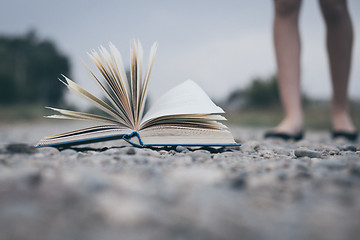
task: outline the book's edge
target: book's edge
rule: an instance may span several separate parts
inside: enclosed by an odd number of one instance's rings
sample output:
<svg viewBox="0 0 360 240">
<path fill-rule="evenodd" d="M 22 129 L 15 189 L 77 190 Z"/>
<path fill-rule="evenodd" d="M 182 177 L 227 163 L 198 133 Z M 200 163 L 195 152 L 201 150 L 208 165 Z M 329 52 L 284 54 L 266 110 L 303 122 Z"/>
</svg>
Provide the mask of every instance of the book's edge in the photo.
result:
<svg viewBox="0 0 360 240">
<path fill-rule="evenodd" d="M 67 141 L 53 143 L 45 144 L 40 144 L 44 139 L 34 146 L 36 148 L 49 147 L 64 148 L 68 148 L 74 146 L 93 143 L 108 141 L 115 140 L 123 140 L 128 143 L 135 147 L 143 148 L 150 147 L 166 147 L 176 146 L 199 147 L 235 147 L 242 145 L 233 141 L 236 143 L 222 144 L 215 144 L 217 143 L 209 144 L 194 144 L 188 143 L 170 144 L 164 143 L 148 144 L 144 144 L 139 133 L 135 131 L 131 132 L 133 133 L 127 134 L 116 134 L 107 136 L 97 137 Z M 138 144 L 130 139 L 135 137 L 137 138 Z"/>
</svg>

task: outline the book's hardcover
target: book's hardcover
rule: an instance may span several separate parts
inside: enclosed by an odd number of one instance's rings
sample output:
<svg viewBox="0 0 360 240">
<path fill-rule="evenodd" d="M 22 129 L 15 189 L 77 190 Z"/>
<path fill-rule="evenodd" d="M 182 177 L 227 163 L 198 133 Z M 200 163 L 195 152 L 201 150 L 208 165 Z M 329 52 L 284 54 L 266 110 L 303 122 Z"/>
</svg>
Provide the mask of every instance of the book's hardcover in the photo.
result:
<svg viewBox="0 0 360 240">
<path fill-rule="evenodd" d="M 135 147 L 142 148 L 165 147 L 177 146 L 182 145 L 180 146 L 195 147 L 204 147 L 202 146 L 211 147 L 236 147 L 242 145 L 237 143 L 233 144 L 144 144 L 139 133 L 135 131 L 129 134 L 116 134 L 111 136 L 90 138 L 79 140 L 56 143 L 43 144 L 35 147 L 49 147 L 64 148 L 68 148 L 79 145 L 88 144 L 107 141 L 118 140 L 123 140 L 128 143 Z M 136 138 L 136 142 L 132 139 Z"/>
</svg>

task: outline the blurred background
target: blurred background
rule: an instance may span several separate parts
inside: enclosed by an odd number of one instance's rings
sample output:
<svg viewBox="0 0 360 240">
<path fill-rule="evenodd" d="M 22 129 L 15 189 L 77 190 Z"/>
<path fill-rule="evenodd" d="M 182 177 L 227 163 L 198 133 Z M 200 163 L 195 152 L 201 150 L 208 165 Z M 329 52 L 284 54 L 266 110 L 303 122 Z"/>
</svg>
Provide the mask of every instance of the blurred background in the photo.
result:
<svg viewBox="0 0 360 240">
<path fill-rule="evenodd" d="M 272 0 L 250 1 L 243 0 L 225 1 L 154 1 L 79 0 L 75 1 L 65 0 L 60 1 L 38 0 L 2 0 L 0 11 L 0 122 L 5 123 L 38 120 L 47 113 L 43 106 L 85 109 L 89 107 L 81 100 L 68 94 L 64 86 L 57 80 L 63 73 L 88 90 L 99 94 L 98 90 L 86 71 L 81 61 L 91 64 L 86 53 L 101 45 L 107 46 L 110 41 L 118 47 L 122 54 L 125 66 L 129 67 L 129 48 L 131 39 L 139 39 L 143 44 L 146 59 L 153 41 L 158 41 L 159 48 L 151 78 L 149 93 L 150 103 L 172 87 L 190 78 L 197 82 L 210 96 L 216 102 L 224 108 L 231 123 L 247 126 L 266 127 L 274 126 L 282 117 L 276 82 L 276 69 L 272 37 L 273 4 Z M 331 86 L 325 46 L 325 27 L 317 1 L 304 0 L 300 18 L 300 26 L 302 37 L 302 85 L 307 127 L 315 129 L 330 129 L 329 102 L 331 96 Z M 352 69 L 349 89 L 353 119 L 359 130 L 360 123 L 360 2 L 356 0 L 348 0 L 349 7 L 355 34 Z"/>
</svg>

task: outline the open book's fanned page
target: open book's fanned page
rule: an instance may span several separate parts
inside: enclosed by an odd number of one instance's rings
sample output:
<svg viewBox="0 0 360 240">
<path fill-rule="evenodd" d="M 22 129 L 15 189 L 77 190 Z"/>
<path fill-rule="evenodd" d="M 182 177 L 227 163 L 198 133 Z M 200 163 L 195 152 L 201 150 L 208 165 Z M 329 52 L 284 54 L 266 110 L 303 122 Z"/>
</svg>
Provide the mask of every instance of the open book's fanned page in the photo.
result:
<svg viewBox="0 0 360 240">
<path fill-rule="evenodd" d="M 120 53 L 114 45 L 110 44 L 110 52 L 101 46 L 99 52 L 93 51 L 89 55 L 99 72 L 101 77 L 97 76 L 86 66 L 90 74 L 106 95 L 108 102 L 104 101 L 87 91 L 65 76 L 62 82 L 73 92 L 83 97 L 106 114 L 104 115 L 92 114 L 55 108 L 48 108 L 62 114 L 50 115 L 51 118 L 82 120 L 90 120 L 104 123 L 103 125 L 82 129 L 47 137 L 40 141 L 37 146 L 49 146 L 62 147 L 111 140 L 121 139 L 131 143 L 135 146 L 164 145 L 236 145 L 232 135 L 223 124 L 217 121 L 227 120 L 219 114 L 224 113 L 222 109 L 214 104 L 204 91 L 192 80 L 188 80 L 172 89 L 157 100 L 147 113 L 144 112 L 144 107 L 149 79 L 152 69 L 157 47 L 156 42 L 152 47 L 146 72 L 142 74 L 143 60 L 143 52 L 140 42 L 133 41 L 130 56 L 130 67 L 131 77 L 127 80 Z M 138 138 L 136 143 L 131 141 L 133 137 Z"/>
<path fill-rule="evenodd" d="M 221 113 L 225 113 L 222 109 L 214 104 L 204 91 L 192 80 L 188 80 L 183 83 L 175 87 L 170 90 L 157 100 L 154 104 L 145 115 L 141 122 L 141 125 L 145 123 L 149 120 L 157 117 L 173 115 L 188 114 L 204 114 Z"/>
</svg>

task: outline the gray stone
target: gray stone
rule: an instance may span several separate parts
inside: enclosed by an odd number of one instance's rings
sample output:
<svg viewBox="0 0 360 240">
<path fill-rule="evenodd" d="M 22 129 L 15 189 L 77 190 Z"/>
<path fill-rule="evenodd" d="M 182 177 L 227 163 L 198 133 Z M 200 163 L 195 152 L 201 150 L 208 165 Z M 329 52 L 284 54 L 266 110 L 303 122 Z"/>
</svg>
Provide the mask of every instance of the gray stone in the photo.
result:
<svg viewBox="0 0 360 240">
<path fill-rule="evenodd" d="M 286 171 L 284 169 L 280 169 L 276 171 L 276 176 L 279 181 L 283 181 L 287 180 L 288 177 Z"/>
<path fill-rule="evenodd" d="M 339 151 L 334 151 L 333 150 L 329 151 L 329 154 L 332 155 L 338 155 L 339 153 Z"/>
<path fill-rule="evenodd" d="M 268 159 L 274 157 L 274 151 L 270 150 L 258 150 L 259 157 L 260 156 Z"/>
<path fill-rule="evenodd" d="M 179 156 L 173 159 L 173 160 L 172 164 L 177 166 L 180 165 L 191 165 L 193 161 L 192 157 L 188 155 L 184 155 L 186 156 Z"/>
<path fill-rule="evenodd" d="M 90 193 L 97 193 L 105 190 L 109 187 L 109 183 L 107 182 L 107 178 L 106 178 L 101 174 L 96 174 L 96 172 L 93 173 L 89 172 L 89 173 L 83 176 L 82 179 L 82 183 L 84 187 L 84 190 L 89 192 Z"/>
<path fill-rule="evenodd" d="M 121 150 L 118 148 L 110 148 L 105 151 L 104 152 L 105 154 L 110 155 L 115 155 L 120 154 Z"/>
<path fill-rule="evenodd" d="M 126 152 L 127 155 L 135 155 L 136 153 L 136 151 L 134 147 L 129 147 Z"/>
<path fill-rule="evenodd" d="M 296 166 L 297 170 L 304 171 L 308 171 L 308 167 L 307 167 L 303 164 L 299 164 L 299 162 Z"/>
<path fill-rule="evenodd" d="M 241 189 L 245 188 L 246 186 L 247 181 L 246 180 L 247 175 L 246 173 L 242 173 L 232 179 L 231 182 L 231 187 L 238 190 Z"/>
<path fill-rule="evenodd" d="M 0 164 L 1 164 L 6 166 L 8 163 L 6 159 L 0 158 Z"/>
<path fill-rule="evenodd" d="M 77 151 L 76 151 L 73 149 L 65 149 L 59 152 L 61 153 L 59 154 L 67 156 L 72 155 L 77 156 Z"/>
<path fill-rule="evenodd" d="M 253 149 L 256 151 L 259 151 L 261 148 L 259 144 L 255 144 L 257 145 L 254 145 Z"/>
<path fill-rule="evenodd" d="M 167 155 L 168 153 L 169 152 L 165 150 L 161 150 L 159 151 L 160 155 Z"/>
<path fill-rule="evenodd" d="M 24 143 L 13 143 L 6 145 L 6 152 L 11 153 L 28 154 L 32 154 L 36 152 L 36 149 L 34 147 Z"/>
<path fill-rule="evenodd" d="M 197 153 L 206 154 L 210 154 L 210 151 L 202 149 L 200 149 L 193 152 Z"/>
<path fill-rule="evenodd" d="M 57 154 L 59 153 L 59 151 L 57 148 L 51 147 L 43 147 L 41 148 L 37 148 L 37 152 L 44 154 L 45 155 L 49 155 L 47 156 Z"/>
<path fill-rule="evenodd" d="M 299 148 L 294 151 L 295 156 L 299 158 L 300 157 L 318 158 L 321 158 L 322 154 L 323 153 L 311 150 L 304 148 Z"/>
<path fill-rule="evenodd" d="M 327 169 L 332 170 L 341 170 L 346 168 L 346 162 L 342 159 L 325 159 L 320 162 L 319 161 L 320 166 L 326 167 Z"/>
<path fill-rule="evenodd" d="M 349 169 L 349 173 L 355 176 L 360 177 L 360 164 L 356 164 L 352 163 L 354 164 L 350 164 Z"/>
<path fill-rule="evenodd" d="M 242 152 L 255 152 L 263 148 L 261 148 L 261 147 L 257 141 L 247 141 L 249 142 L 244 142 L 241 147 L 240 150 Z"/>
<path fill-rule="evenodd" d="M 311 174 L 308 168 L 309 167 L 307 167 L 303 164 L 298 163 L 296 166 L 297 171 L 295 175 L 295 178 L 300 179 L 307 179 L 311 177 Z"/>
<path fill-rule="evenodd" d="M 334 180 L 335 184 L 339 185 L 341 187 L 346 187 L 344 188 L 352 187 L 354 183 L 352 179 L 348 176 L 344 176 L 340 175 L 341 176 L 336 176 Z"/>
<path fill-rule="evenodd" d="M 190 150 L 187 148 L 183 146 L 179 145 L 176 147 L 176 151 L 179 152 L 187 152 Z"/>
<path fill-rule="evenodd" d="M 310 172 L 306 171 L 298 171 L 297 173 L 296 171 L 295 178 L 300 179 L 308 179 L 312 177 L 312 174 Z"/>
<path fill-rule="evenodd" d="M 356 152 L 357 150 L 357 148 L 356 147 L 352 145 L 347 145 L 349 146 L 344 146 L 340 147 L 340 150 L 345 151 L 349 151 Z"/>
<path fill-rule="evenodd" d="M 220 160 L 224 159 L 224 156 L 223 155 L 218 153 L 219 154 L 216 154 L 212 155 L 212 159 L 217 161 Z"/>
<path fill-rule="evenodd" d="M 201 151 L 193 151 L 195 152 L 191 152 L 187 153 L 188 155 L 192 157 L 193 161 L 199 161 L 203 162 L 207 160 L 211 159 L 211 157 L 210 153 L 206 151 L 207 152 Z"/>
<path fill-rule="evenodd" d="M 37 187 L 42 182 L 43 178 L 40 172 L 31 172 L 33 173 L 29 173 L 26 177 L 28 184 L 34 187 Z"/>
<path fill-rule="evenodd" d="M 157 151 L 151 149 L 145 148 L 141 148 L 143 149 L 136 149 L 136 154 L 138 154 L 144 156 L 160 157 L 160 153 Z"/>
</svg>

